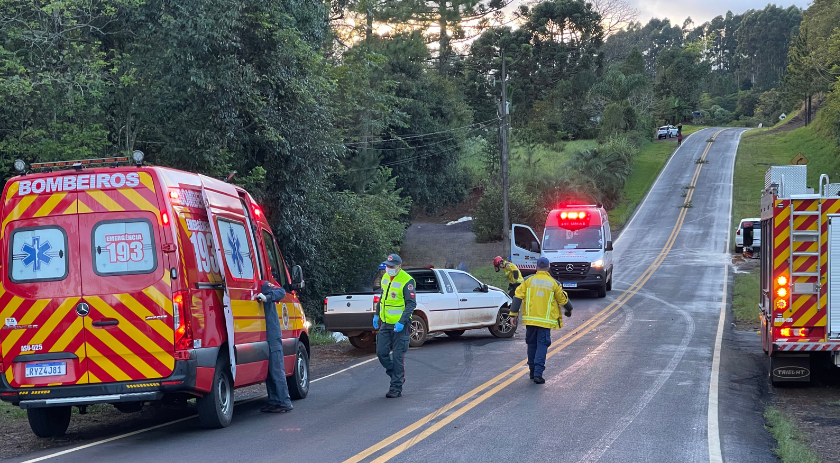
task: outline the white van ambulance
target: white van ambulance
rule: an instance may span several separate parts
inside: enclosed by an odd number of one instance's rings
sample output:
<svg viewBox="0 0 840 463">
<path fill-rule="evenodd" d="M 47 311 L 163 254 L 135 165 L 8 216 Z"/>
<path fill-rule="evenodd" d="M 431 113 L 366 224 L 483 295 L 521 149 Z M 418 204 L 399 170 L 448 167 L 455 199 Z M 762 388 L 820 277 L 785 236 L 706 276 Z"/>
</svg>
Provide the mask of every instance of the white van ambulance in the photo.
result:
<svg viewBox="0 0 840 463">
<path fill-rule="evenodd" d="M 598 205 L 570 205 L 551 211 L 547 219 L 542 242 L 538 239 L 536 233 L 527 225 L 513 224 L 511 234 L 511 253 L 510 260 L 525 274 L 536 272 L 536 261 L 541 257 L 545 257 L 551 262 L 550 273 L 567 290 L 595 290 L 599 297 L 606 297 L 606 292 L 612 289 L 613 275 L 612 240 L 608 217 L 604 208 Z"/>
</svg>

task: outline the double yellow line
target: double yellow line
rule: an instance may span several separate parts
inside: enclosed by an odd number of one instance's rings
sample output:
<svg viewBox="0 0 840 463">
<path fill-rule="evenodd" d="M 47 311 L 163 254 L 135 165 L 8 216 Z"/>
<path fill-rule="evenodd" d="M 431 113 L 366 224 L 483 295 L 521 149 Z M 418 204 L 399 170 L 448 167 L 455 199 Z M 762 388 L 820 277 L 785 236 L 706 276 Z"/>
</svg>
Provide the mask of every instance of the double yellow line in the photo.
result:
<svg viewBox="0 0 840 463">
<path fill-rule="evenodd" d="M 343 463 L 358 463 L 387 448 L 431 422 L 436 421 L 432 425 L 373 460 L 374 463 L 382 463 L 390 460 L 433 434 L 500 391 L 524 375 L 527 371 L 521 368 L 528 362 L 524 360 L 519 362 L 509 369 L 432 413 L 348 459 Z M 642 288 L 666 258 L 678 236 L 685 219 L 698 178 L 713 143 L 709 142 L 698 163 L 684 202 L 675 225 L 665 245 L 653 262 L 633 284 L 615 300 L 604 309 L 585 322 L 575 331 L 561 337 L 557 342 L 556 346 L 550 349 L 547 358 L 551 357 L 584 336 L 605 321 L 616 312 L 634 295 Z M 457 410 L 439 420 L 443 415 L 459 406 Z M 712 141 L 724 130 L 720 130 L 711 137 Z"/>
</svg>

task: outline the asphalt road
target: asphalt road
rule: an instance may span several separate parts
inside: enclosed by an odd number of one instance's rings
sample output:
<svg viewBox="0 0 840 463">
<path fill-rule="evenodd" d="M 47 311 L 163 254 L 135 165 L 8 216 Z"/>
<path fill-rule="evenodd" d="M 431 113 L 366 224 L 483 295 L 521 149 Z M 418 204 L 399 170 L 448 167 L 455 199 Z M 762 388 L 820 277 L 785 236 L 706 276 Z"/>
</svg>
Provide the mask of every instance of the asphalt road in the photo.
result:
<svg viewBox="0 0 840 463">
<path fill-rule="evenodd" d="M 751 462 L 776 461 L 763 428 L 755 390 L 731 385 L 750 376 L 744 365 L 728 357 L 734 343 L 744 342 L 727 327 L 724 331 L 718 401 L 719 420 L 709 420 L 710 383 L 722 304 L 726 304 L 725 285 L 731 282 L 727 256 L 732 168 L 741 129 L 706 129 L 689 137 L 669 162 L 648 197 L 615 244 L 615 283 L 606 300 L 586 295 L 573 297 L 574 314 L 563 330 L 554 332 L 544 385 L 535 385 L 526 378 L 524 331 L 511 340 L 494 339 L 486 330 L 472 332 L 457 340 L 438 338 L 406 354 L 407 381 L 402 399 L 385 399 L 389 380 L 375 360 L 314 382 L 308 399 L 297 401 L 291 415 L 260 415 L 261 400 L 237 405 L 233 424 L 225 430 L 200 430 L 193 419 L 62 454 L 48 460 L 64 462 L 117 461 L 121 463 L 159 461 L 254 462 L 425 461 L 708 462 L 720 447 L 724 461 Z M 62 451 L 54 449 L 16 460 L 24 461 Z M 715 143 L 705 142 L 717 133 Z"/>
</svg>

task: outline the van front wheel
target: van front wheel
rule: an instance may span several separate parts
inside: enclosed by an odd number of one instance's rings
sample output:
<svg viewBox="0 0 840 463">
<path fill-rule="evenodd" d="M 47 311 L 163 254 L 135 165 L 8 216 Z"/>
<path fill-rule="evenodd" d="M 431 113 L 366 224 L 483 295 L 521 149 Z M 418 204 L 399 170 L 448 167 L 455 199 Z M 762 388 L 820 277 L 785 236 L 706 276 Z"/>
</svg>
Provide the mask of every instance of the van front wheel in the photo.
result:
<svg viewBox="0 0 840 463">
<path fill-rule="evenodd" d="M 297 350 L 295 362 L 294 371 L 292 375 L 286 377 L 290 396 L 291 399 L 297 400 L 306 398 L 309 390 L 309 358 L 308 353 L 303 343 L 299 341 L 297 344 Z"/>
<path fill-rule="evenodd" d="M 27 415 L 31 430 L 37 436 L 43 438 L 49 438 L 63 436 L 68 428 L 71 416 L 71 406 L 64 407 L 34 408 L 27 409 Z"/>
<path fill-rule="evenodd" d="M 229 365 L 226 357 L 222 355 L 217 358 L 212 386 L 211 390 L 204 396 L 196 399 L 196 406 L 198 413 L 199 422 L 202 427 L 215 429 L 227 427 L 232 421 L 234 403 L 233 384 L 229 370 Z"/>
<path fill-rule="evenodd" d="M 604 283 L 604 284 L 597 288 L 597 297 L 600 298 L 605 298 L 607 290 L 606 283 Z"/>
</svg>

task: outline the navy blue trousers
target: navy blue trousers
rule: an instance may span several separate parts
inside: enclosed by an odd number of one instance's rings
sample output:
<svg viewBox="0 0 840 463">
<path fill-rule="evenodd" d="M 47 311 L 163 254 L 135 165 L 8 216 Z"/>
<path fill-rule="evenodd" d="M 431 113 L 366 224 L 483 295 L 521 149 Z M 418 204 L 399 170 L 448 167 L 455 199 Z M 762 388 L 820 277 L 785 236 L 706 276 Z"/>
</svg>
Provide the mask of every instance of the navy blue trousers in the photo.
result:
<svg viewBox="0 0 840 463">
<path fill-rule="evenodd" d="M 526 325 L 526 339 L 528 358 L 528 364 L 530 369 L 534 371 L 534 376 L 541 377 L 545 369 L 545 364 L 548 348 L 551 344 L 550 328 Z"/>
</svg>

